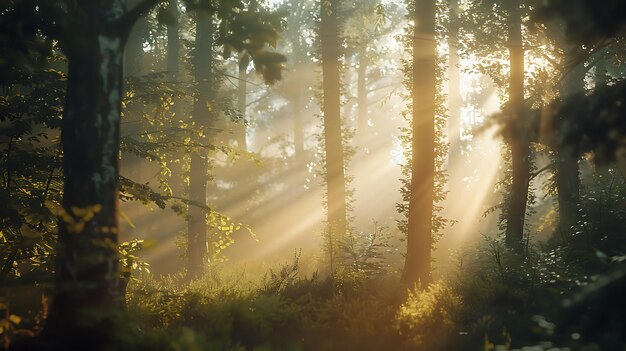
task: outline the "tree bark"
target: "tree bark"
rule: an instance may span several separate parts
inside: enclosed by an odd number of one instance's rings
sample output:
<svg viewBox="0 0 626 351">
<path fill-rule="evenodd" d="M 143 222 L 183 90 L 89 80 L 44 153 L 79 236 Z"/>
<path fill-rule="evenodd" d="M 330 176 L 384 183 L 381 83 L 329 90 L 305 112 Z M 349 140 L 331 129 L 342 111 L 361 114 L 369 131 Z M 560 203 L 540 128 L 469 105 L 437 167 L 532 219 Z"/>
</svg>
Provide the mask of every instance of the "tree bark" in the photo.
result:
<svg viewBox="0 0 626 351">
<path fill-rule="evenodd" d="M 72 2 L 68 9 L 78 29 L 72 33 L 65 50 L 68 58 L 68 81 L 62 130 L 64 193 L 59 219 L 59 244 L 57 257 L 56 290 L 43 336 L 67 342 L 64 347 L 71 348 L 83 341 L 101 341 L 104 334 L 113 332 L 102 327 L 118 312 L 123 301 L 119 288 L 118 235 L 118 166 L 121 99 L 122 94 L 124 33 L 119 30 L 119 20 L 124 15 L 125 0 L 109 1 L 85 1 Z"/>
<path fill-rule="evenodd" d="M 562 236 L 569 236 L 572 232 L 572 226 L 576 225 L 579 200 L 580 183 L 579 172 L 578 156 L 571 147 L 560 146 L 557 151 L 557 158 L 556 181 L 558 197 L 559 215 L 559 229 Z M 566 73 L 561 83 L 560 96 L 564 98 L 584 91 L 584 80 L 586 71 L 583 65 L 579 64 L 570 71 Z M 577 54 L 577 48 L 569 46 L 566 50 L 565 59 L 566 63 L 575 61 Z M 567 123 L 566 120 L 561 123 Z"/>
<path fill-rule="evenodd" d="M 211 128 L 214 124 L 214 113 L 215 105 L 213 93 L 213 75 L 212 71 L 213 51 L 213 36 L 214 28 L 212 16 L 203 12 L 198 12 L 196 24 L 196 43 L 195 64 L 196 96 L 193 109 L 192 118 L 193 123 L 200 133 L 195 139 L 196 143 L 206 145 L 211 141 Z M 195 278 L 201 274 L 207 254 L 207 209 L 197 206 L 189 206 L 188 239 L 188 253 L 187 273 L 190 278 Z M 205 148 L 192 151 L 191 158 L 189 188 L 189 197 L 193 202 L 206 206 L 207 202 L 208 164 L 208 152 Z"/>
<path fill-rule="evenodd" d="M 426 288 L 430 283 L 432 235 L 432 221 L 434 194 L 435 156 L 435 125 L 436 79 L 435 0 L 413 0 L 413 7 L 410 13 L 414 23 L 413 34 L 412 75 L 412 146 L 410 191 L 408 217 L 407 250 L 403 276 L 403 281 L 407 286 L 412 287 L 419 284 L 420 288 Z"/>
<path fill-rule="evenodd" d="M 331 240 L 335 240 L 345 235 L 347 230 L 346 189 L 343 146 L 342 137 L 340 109 L 339 27 L 337 17 L 338 4 L 336 0 L 321 1 L 321 22 L 320 27 L 323 79 L 323 112 L 326 172 L 327 198 L 327 203 L 329 234 Z"/>
<path fill-rule="evenodd" d="M 179 17 L 178 4 L 177 0 L 169 0 L 168 10 L 176 21 L 167 25 L 167 64 L 166 62 L 167 70 L 170 75 L 172 82 L 176 83 L 179 75 L 180 55 L 180 49 L 179 26 L 178 21 Z"/>
<path fill-rule="evenodd" d="M 124 74 L 126 78 L 139 78 L 143 73 L 143 57 L 144 59 L 143 45 L 148 29 L 148 24 L 145 17 L 141 16 L 133 26 L 128 37 L 125 47 L 124 54 Z M 140 102 L 131 105 L 126 111 L 125 115 L 126 117 L 121 132 L 123 136 L 130 135 L 139 135 L 143 129 L 143 104 Z M 137 182 L 142 182 L 142 170 L 144 166 L 144 160 L 140 157 L 131 153 L 125 153 L 122 155 L 121 172 Z M 131 8 L 136 6 L 140 0 L 132 0 L 127 2 Z"/>
<path fill-rule="evenodd" d="M 530 144 L 529 129 L 522 117 L 521 111 L 524 103 L 524 54 L 520 8 L 518 0 L 511 0 L 510 4 L 508 22 L 510 76 L 509 85 L 509 99 L 508 106 L 514 124 L 515 134 L 510 143 L 512 162 L 512 184 L 508 202 L 506 219 L 507 223 L 505 235 L 505 244 L 511 249 L 520 254 L 524 252 L 524 226 L 528 196 L 528 189 L 530 178 Z"/>
</svg>

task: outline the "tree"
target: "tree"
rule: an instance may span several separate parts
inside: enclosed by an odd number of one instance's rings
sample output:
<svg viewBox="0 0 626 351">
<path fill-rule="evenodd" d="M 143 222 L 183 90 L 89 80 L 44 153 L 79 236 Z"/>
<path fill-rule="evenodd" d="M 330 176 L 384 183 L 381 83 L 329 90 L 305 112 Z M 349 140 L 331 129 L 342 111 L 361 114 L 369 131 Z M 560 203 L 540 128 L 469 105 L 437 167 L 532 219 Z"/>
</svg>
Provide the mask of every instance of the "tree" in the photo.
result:
<svg viewBox="0 0 626 351">
<path fill-rule="evenodd" d="M 124 45 L 132 26 L 139 16 L 157 1 L 146 1 L 126 13 L 124 0 L 109 1 L 73 2 L 65 3 L 67 12 L 63 18 L 51 18 L 59 22 L 50 28 L 53 35 L 55 29 L 61 32 L 61 45 L 68 59 L 68 81 L 62 126 L 63 166 L 64 179 L 62 208 L 59 212 L 59 245 L 57 257 L 56 291 L 46 326 L 45 335 L 67 340 L 78 337 L 82 342 L 106 333 L 95 326 L 110 319 L 118 310 L 123 300 L 119 288 L 119 265 L 117 253 L 118 235 L 118 164 Z M 63 11 L 54 5 L 41 5 L 39 10 L 49 15 Z M 89 321 L 84 320 L 85 313 L 94 317 Z M 71 345 L 79 340 L 72 340 Z"/>
<path fill-rule="evenodd" d="M 578 206 L 580 202 L 579 196 L 580 188 L 579 169 L 578 160 L 579 156 L 572 147 L 556 144 L 556 183 L 558 195 L 559 213 L 559 229 L 561 236 L 566 237 L 572 232 L 572 227 L 577 223 Z M 586 71 L 584 62 L 577 62 L 583 54 L 575 45 L 565 45 L 564 49 L 565 55 L 565 67 L 570 68 L 565 73 L 561 81 L 560 94 L 560 98 L 565 98 L 585 91 L 584 82 Z"/>
<path fill-rule="evenodd" d="M 431 282 L 431 249 L 433 241 L 432 234 L 432 220 L 434 204 L 435 158 L 435 116 L 436 94 L 436 55 L 435 22 L 436 4 L 435 0 L 414 0 L 409 3 L 409 18 L 413 20 L 412 37 L 412 71 L 411 90 L 412 112 L 412 139 L 410 192 L 408 214 L 407 249 L 402 281 L 409 287 L 419 284 L 423 289 Z"/>
<path fill-rule="evenodd" d="M 310 57 L 308 42 L 315 33 L 313 29 L 316 25 L 314 19 L 309 15 L 310 11 L 315 11 L 317 4 L 313 1 L 301 1 L 292 0 L 284 2 L 279 10 L 287 13 L 286 23 L 287 29 L 284 44 L 289 45 L 289 51 L 291 55 L 289 59 L 291 75 L 286 82 L 285 95 L 290 101 L 290 108 L 293 119 L 293 136 L 294 150 L 297 167 L 301 170 L 305 168 L 305 128 L 307 124 L 305 114 L 312 97 L 308 89 L 312 75 L 312 63 Z"/>
<path fill-rule="evenodd" d="M 179 77 L 180 55 L 180 34 L 179 17 L 178 0 L 168 0 L 168 5 L 167 10 L 170 15 L 171 19 L 167 25 L 167 62 L 166 64 L 168 73 L 172 79 L 173 83 L 176 83 Z"/>
<path fill-rule="evenodd" d="M 196 84 L 195 98 L 192 115 L 192 124 L 201 131 L 196 137 L 195 142 L 200 146 L 199 150 L 192 152 L 191 157 L 189 183 L 189 198 L 201 206 L 189 206 L 189 212 L 187 254 L 187 273 L 189 277 L 197 277 L 202 271 L 206 255 L 207 239 L 207 211 L 206 206 L 207 202 L 208 162 L 208 151 L 202 146 L 207 146 L 211 142 L 215 127 L 217 106 L 216 105 L 213 66 L 214 27 L 212 14 L 198 10 L 196 18 L 196 40 L 194 62 L 194 76 Z"/>
<path fill-rule="evenodd" d="M 339 27 L 337 15 L 338 9 L 338 0 L 320 1 L 320 24 L 321 56 L 323 75 L 323 114 L 325 157 L 325 168 L 326 174 L 328 223 L 329 239 L 332 243 L 339 236 L 344 236 L 347 230 L 346 184 L 340 108 L 340 78 Z M 330 248 L 331 262 L 334 254 L 332 248 Z"/>
<path fill-rule="evenodd" d="M 123 50 L 132 26 L 141 15 L 158 4 L 160 0 L 143 0 L 127 12 L 124 0 L 83 2 L 65 1 L 56 2 L 38 1 L 19 2 L 9 6 L 9 12 L 15 14 L 15 21 L 29 23 L 28 30 L 15 30 L 14 40 L 19 43 L 41 42 L 41 50 L 48 53 L 56 42 L 68 59 L 68 79 L 61 127 L 63 155 L 63 198 L 61 208 L 57 209 L 59 233 L 55 294 L 43 336 L 51 340 L 63 341 L 70 345 L 103 337 L 103 348 L 111 341 L 106 334 L 115 332 L 101 326 L 113 321 L 120 310 L 123 298 L 120 293 L 118 250 L 118 203 L 120 183 L 118 161 L 120 146 L 120 121 L 123 86 Z M 253 19 L 252 26 L 240 26 L 239 37 L 225 36 L 222 44 L 249 52 L 257 70 L 270 82 L 280 78 L 283 56 L 265 50 L 265 43 L 276 40 L 276 26 Z M 233 23 L 252 20 L 232 3 L 210 10 Z M 29 50 L 18 45 L 14 56 L 18 57 Z M 187 3 L 188 8 L 197 8 L 202 5 Z M 2 27 L 13 28 L 7 22 Z"/>
<path fill-rule="evenodd" d="M 194 59 L 194 78 L 196 85 L 192 121 L 199 131 L 194 142 L 197 147 L 191 154 L 189 185 L 189 198 L 195 205 L 189 207 L 189 215 L 187 253 L 188 257 L 187 270 L 188 276 L 192 278 L 197 277 L 202 271 L 206 256 L 207 238 L 207 217 L 209 209 L 207 205 L 208 159 L 208 150 L 214 147 L 214 141 L 220 104 L 216 95 L 218 82 L 215 73 L 214 51 L 216 46 L 221 44 L 224 48 L 223 54 L 224 58 L 229 58 L 233 50 L 245 55 L 251 59 L 258 73 L 262 74 L 265 81 L 271 84 L 281 78 L 282 64 L 286 59 L 281 55 L 267 51 L 266 45 L 275 46 L 278 39 L 278 32 L 280 28 L 280 17 L 257 7 L 254 0 L 248 8 L 241 4 L 220 4 L 224 8 L 213 9 L 209 7 L 196 9 L 196 41 Z M 214 15 L 220 20 L 216 26 Z"/>
<path fill-rule="evenodd" d="M 510 141 L 512 164 L 512 179 L 511 192 L 508 200 L 506 216 L 507 223 L 505 235 L 507 246 L 520 254 L 523 250 L 524 225 L 526 214 L 526 207 L 528 199 L 528 189 L 530 178 L 530 141 L 527 121 L 525 121 L 521 112 L 524 105 L 524 51 L 522 35 L 522 23 L 519 0 L 507 1 L 507 8 L 508 12 L 507 23 L 509 55 L 509 93 L 507 107 L 511 114 L 511 119 L 515 135 Z"/>
</svg>

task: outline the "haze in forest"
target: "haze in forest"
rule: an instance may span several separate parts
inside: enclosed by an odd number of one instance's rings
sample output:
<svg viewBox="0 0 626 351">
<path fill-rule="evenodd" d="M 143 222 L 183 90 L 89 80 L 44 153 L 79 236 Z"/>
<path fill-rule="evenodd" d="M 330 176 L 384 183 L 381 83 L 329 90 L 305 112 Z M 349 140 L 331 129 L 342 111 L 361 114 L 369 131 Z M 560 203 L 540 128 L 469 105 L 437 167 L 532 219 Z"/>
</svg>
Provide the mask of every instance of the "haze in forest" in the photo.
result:
<svg viewBox="0 0 626 351">
<path fill-rule="evenodd" d="M 0 340 L 0 350 L 88 349 L 109 350 L 618 350 L 624 348 L 626 220 L 625 2 L 617 0 L 358 0 L 145 0 L 73 1 L 15 0 L 0 4 Z"/>
</svg>

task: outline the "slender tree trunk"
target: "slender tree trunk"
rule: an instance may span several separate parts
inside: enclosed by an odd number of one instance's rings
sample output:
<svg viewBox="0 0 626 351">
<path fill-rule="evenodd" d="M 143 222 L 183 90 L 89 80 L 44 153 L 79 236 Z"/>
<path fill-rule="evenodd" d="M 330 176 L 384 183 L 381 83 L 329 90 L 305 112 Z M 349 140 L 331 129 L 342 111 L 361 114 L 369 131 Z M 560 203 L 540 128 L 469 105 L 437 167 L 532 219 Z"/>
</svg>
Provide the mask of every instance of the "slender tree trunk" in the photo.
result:
<svg viewBox="0 0 626 351">
<path fill-rule="evenodd" d="M 180 44 L 178 20 L 179 16 L 178 5 L 178 0 L 169 0 L 168 10 L 172 16 L 177 20 L 167 25 L 167 64 L 166 62 L 167 70 L 170 75 L 172 82 L 176 83 L 179 77 L 180 55 Z"/>
<path fill-rule="evenodd" d="M 450 144 L 449 148 L 448 165 L 449 174 L 453 176 L 457 173 L 455 168 L 461 160 L 460 130 L 461 122 L 461 113 L 462 99 L 460 89 L 460 70 L 459 66 L 460 60 L 458 53 L 459 17 L 459 0 L 449 0 L 450 34 L 448 39 L 449 57 L 449 66 L 448 70 L 449 74 L 448 111 L 449 109 L 448 132 L 448 140 Z"/>
<path fill-rule="evenodd" d="M 562 235 L 567 235 L 572 233 L 572 227 L 576 224 L 579 199 L 579 193 L 580 185 L 578 156 L 571 147 L 567 147 L 561 146 L 557 151 L 557 157 L 556 182 L 558 195 L 559 211 L 559 229 Z M 584 80 L 586 71 L 583 65 L 579 64 L 569 72 L 567 72 L 561 83 L 561 89 L 560 93 L 562 98 L 584 91 Z M 573 47 L 566 48 L 566 62 L 573 62 L 576 58 L 576 53 L 577 49 Z"/>
<path fill-rule="evenodd" d="M 59 216 L 59 244 L 57 257 L 56 290 L 43 336 L 67 342 L 64 346 L 68 348 L 86 341 L 99 343 L 104 335 L 111 332 L 104 326 L 120 309 L 123 299 L 119 291 L 118 233 L 118 165 L 123 67 L 123 35 L 118 28 L 118 21 L 124 12 L 125 0 L 72 2 L 68 9 L 80 29 L 70 34 L 73 36 L 66 49 L 68 60 L 68 81 L 62 131 L 64 190 L 61 214 Z"/>
<path fill-rule="evenodd" d="M 141 76 L 143 68 L 143 58 L 144 54 L 143 49 L 143 44 L 147 34 L 148 28 L 148 24 L 146 18 L 141 16 L 133 26 L 126 43 L 124 59 L 125 73 L 126 77 L 134 77 Z M 137 5 L 141 1 L 137 0 L 129 0 L 129 5 L 131 8 Z"/>
<path fill-rule="evenodd" d="M 143 73 L 143 61 L 144 57 L 143 44 L 148 31 L 148 24 L 145 17 L 140 17 L 132 28 L 125 46 L 124 55 L 124 70 L 125 78 L 139 78 Z M 121 135 L 126 136 L 130 135 L 133 138 L 139 138 L 138 135 L 143 131 L 143 114 L 144 110 L 141 102 L 134 103 L 126 110 L 124 122 L 122 125 Z M 131 179 L 138 182 L 142 182 L 142 172 L 144 165 L 144 160 L 140 157 L 131 153 L 123 153 L 121 168 L 122 173 Z M 140 0 L 132 0 L 127 2 L 131 8 L 137 5 Z"/>
<path fill-rule="evenodd" d="M 238 69 L 238 108 L 244 119 L 241 123 L 237 125 L 237 133 L 236 137 L 238 148 L 244 151 L 247 151 L 247 143 L 246 139 L 247 129 L 245 120 L 246 118 L 246 108 L 247 102 L 246 98 L 247 90 L 247 83 L 246 81 L 247 77 L 246 73 L 247 65 L 243 66 L 241 62 Z M 240 55 L 245 55 L 245 53 L 241 53 Z"/>
<path fill-rule="evenodd" d="M 410 12 L 414 25 L 413 32 L 412 81 L 412 142 L 411 175 L 408 221 L 407 244 L 407 250 L 403 276 L 403 280 L 407 286 L 411 287 L 418 284 L 423 288 L 427 287 L 431 280 L 432 219 L 434 194 L 435 156 L 435 123 L 436 79 L 435 0 L 413 0 L 413 7 Z"/>
<path fill-rule="evenodd" d="M 213 36 L 214 28 L 212 16 L 203 12 L 198 12 L 196 24 L 196 42 L 195 65 L 196 95 L 192 116 L 193 125 L 203 133 L 195 138 L 196 143 L 206 145 L 213 139 L 208 136 L 213 134 L 210 129 L 214 124 L 213 119 L 214 115 L 213 86 L 212 63 L 213 53 Z M 197 277 L 202 271 L 207 253 L 207 209 L 192 205 L 189 209 L 188 236 L 188 256 L 187 273 L 190 278 Z M 207 206 L 208 159 L 208 149 L 198 149 L 191 153 L 189 188 L 189 198 L 197 204 Z"/>
<path fill-rule="evenodd" d="M 180 55 L 181 57 L 180 27 L 178 23 L 180 15 L 178 5 L 178 0 L 168 0 L 168 10 L 169 12 L 175 20 L 167 25 L 166 69 L 168 73 L 168 77 L 171 85 L 177 94 L 173 98 L 173 112 L 178 119 L 183 118 L 183 100 L 180 94 L 180 87 L 179 83 L 180 75 Z"/>
<path fill-rule="evenodd" d="M 524 102 L 524 54 L 520 8 L 518 0 L 511 0 L 508 22 L 510 74 L 509 87 L 509 108 L 512 114 L 516 132 L 511 141 L 512 171 L 512 184 L 507 211 L 507 224 L 505 236 L 506 245 L 518 253 L 523 253 L 524 226 L 528 196 L 528 189 L 530 178 L 530 140 L 525 121 L 521 119 L 521 112 Z"/>
<path fill-rule="evenodd" d="M 347 230 L 346 185 L 344 171 L 344 158 L 341 127 L 340 104 L 339 33 L 339 27 L 337 18 L 338 0 L 321 1 L 321 22 L 320 26 L 322 54 L 323 84 L 323 111 L 326 171 L 328 218 L 329 234 L 331 238 L 337 239 L 345 235 Z"/>
</svg>

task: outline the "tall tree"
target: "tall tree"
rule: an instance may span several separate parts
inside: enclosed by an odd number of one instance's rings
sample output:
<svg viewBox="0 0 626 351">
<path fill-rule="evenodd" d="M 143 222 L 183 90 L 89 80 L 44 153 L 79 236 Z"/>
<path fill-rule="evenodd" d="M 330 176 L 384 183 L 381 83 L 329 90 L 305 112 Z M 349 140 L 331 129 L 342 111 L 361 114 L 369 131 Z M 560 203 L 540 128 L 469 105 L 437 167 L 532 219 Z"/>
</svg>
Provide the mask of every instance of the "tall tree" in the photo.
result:
<svg viewBox="0 0 626 351">
<path fill-rule="evenodd" d="M 519 253 L 523 251 L 524 226 L 528 196 L 528 189 L 530 178 L 530 140 L 527 121 L 523 119 L 522 109 L 524 104 L 524 54 L 521 11 L 519 0 L 506 1 L 506 8 L 508 13 L 507 22 L 510 73 L 509 74 L 508 109 L 511 115 L 514 133 L 510 141 L 512 164 L 512 184 L 508 200 L 506 218 L 507 222 L 505 235 L 505 240 L 508 247 Z"/>
<path fill-rule="evenodd" d="M 568 236 L 572 230 L 572 226 L 576 224 L 578 210 L 580 186 L 578 156 L 574 148 L 569 146 L 558 144 L 557 149 L 556 173 L 555 176 L 558 195 L 559 213 L 559 230 L 562 236 Z M 580 57 L 584 57 L 583 52 L 575 45 L 565 45 L 564 51 L 565 53 L 565 67 L 569 68 L 566 72 L 561 82 L 560 91 L 561 98 L 566 98 L 570 96 L 584 92 L 584 81 L 586 70 L 584 66 L 584 62 L 580 63 Z M 567 121 L 561 121 L 561 126 Z"/>
<path fill-rule="evenodd" d="M 199 147 L 192 152 L 191 157 L 189 183 L 189 198 L 196 204 L 189 207 L 187 259 L 187 273 L 190 278 L 197 277 L 201 272 L 205 261 L 207 246 L 207 211 L 206 206 L 207 202 L 208 162 L 208 143 L 212 141 L 212 129 L 215 125 L 216 119 L 215 112 L 217 108 L 214 93 L 213 53 L 214 43 L 214 26 L 212 14 L 199 10 L 196 15 L 196 35 L 194 65 L 194 74 L 196 86 L 195 97 L 192 115 L 192 124 L 201 131 L 195 135 L 195 142 Z"/>
<path fill-rule="evenodd" d="M 167 10 L 172 19 L 167 25 L 167 49 L 166 68 L 173 82 L 176 83 L 179 77 L 180 55 L 180 33 L 178 0 L 168 0 L 168 5 Z"/>
<path fill-rule="evenodd" d="M 93 345 L 94 340 L 101 339 L 102 348 L 112 349 L 110 335 L 115 332 L 111 325 L 122 304 L 118 250 L 118 222 L 120 125 L 123 85 L 123 52 L 130 30 L 139 17 L 158 4 L 160 0 L 143 0 L 126 12 L 126 0 L 94 1 L 31 1 L 11 3 L 1 22 L 3 30 L 11 30 L 12 36 L 2 36 L 19 42 L 43 44 L 37 49 L 48 56 L 54 46 L 65 52 L 68 63 L 67 86 L 61 126 L 61 141 L 63 152 L 63 197 L 61 206 L 56 211 L 58 218 L 58 244 L 55 275 L 56 279 L 54 296 L 42 337 L 67 348 L 86 344 Z M 243 39 L 232 41 L 239 44 L 235 50 L 250 52 L 257 70 L 270 82 L 279 79 L 284 59 L 281 55 L 263 50 L 267 41 L 275 42 L 277 38 L 276 19 L 255 22 L 254 34 L 263 33 L 261 37 L 251 38 L 252 32 L 248 27 L 239 25 Z M 230 3 L 216 3 L 224 8 L 210 9 L 234 21 L 251 19 Z M 35 46 L 22 50 L 23 45 L 17 45 L 16 56 L 29 58 L 28 51 Z M 14 23 L 26 23 L 30 25 L 25 28 Z"/>
<path fill-rule="evenodd" d="M 133 26 L 127 40 L 124 51 L 124 73 L 125 79 L 138 80 L 142 76 L 144 68 L 143 66 L 144 56 L 143 45 L 147 38 L 149 29 L 147 19 L 142 15 Z M 144 110 L 141 100 L 137 103 L 128 105 L 128 109 L 125 114 L 127 117 L 122 124 L 121 132 L 122 137 L 131 135 L 130 137 L 141 134 L 143 123 L 142 122 Z M 123 153 L 121 161 L 121 172 L 135 181 L 142 182 L 142 170 L 144 163 L 142 158 L 132 153 Z M 129 7 L 134 8 L 139 2 L 139 0 L 132 0 L 128 2 Z"/>
<path fill-rule="evenodd" d="M 64 7 L 57 4 L 40 4 L 39 11 L 53 18 L 51 33 L 61 40 L 61 45 L 68 59 L 68 78 L 62 130 L 64 194 L 59 216 L 59 245 L 57 259 L 56 290 L 44 334 L 72 342 L 66 345 L 73 345 L 79 340 L 84 341 L 108 331 L 96 327 L 117 312 L 122 301 L 119 291 L 119 266 L 117 253 L 118 233 L 118 165 L 123 68 L 123 48 L 132 24 L 153 2 L 145 1 L 126 14 L 124 0 L 107 1 L 67 2 Z M 93 317 L 86 321 L 85 316 Z"/>
<path fill-rule="evenodd" d="M 419 284 L 423 289 L 431 282 L 431 248 L 433 241 L 432 232 L 433 226 L 432 219 L 434 207 L 435 153 L 435 116 L 436 94 L 436 41 L 435 36 L 436 0 L 414 0 L 409 3 L 409 17 L 413 22 L 412 35 L 412 84 L 411 89 L 412 111 L 412 134 L 411 177 L 408 216 L 407 249 L 403 275 L 403 282 L 410 287 Z"/>
<path fill-rule="evenodd" d="M 327 194 L 328 228 L 331 242 L 339 236 L 345 235 L 347 228 L 346 186 L 343 143 L 342 138 L 342 130 L 340 110 L 340 78 L 339 25 L 338 18 L 339 0 L 334 0 L 320 2 L 321 19 L 320 28 L 321 47 L 323 78 L 323 117 L 324 129 L 325 163 Z M 334 255 L 331 248 L 331 260 Z"/>
</svg>

